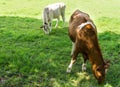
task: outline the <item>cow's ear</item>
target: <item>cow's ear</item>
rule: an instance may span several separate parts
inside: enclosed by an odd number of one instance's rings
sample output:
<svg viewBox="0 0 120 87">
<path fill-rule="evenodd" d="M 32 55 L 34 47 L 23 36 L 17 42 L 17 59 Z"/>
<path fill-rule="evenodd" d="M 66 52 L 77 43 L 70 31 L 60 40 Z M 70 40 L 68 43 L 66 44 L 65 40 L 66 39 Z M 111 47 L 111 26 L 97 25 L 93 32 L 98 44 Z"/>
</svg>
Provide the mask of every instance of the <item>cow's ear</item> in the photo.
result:
<svg viewBox="0 0 120 87">
<path fill-rule="evenodd" d="M 44 25 L 43 25 L 39 28 L 44 28 Z"/>
</svg>

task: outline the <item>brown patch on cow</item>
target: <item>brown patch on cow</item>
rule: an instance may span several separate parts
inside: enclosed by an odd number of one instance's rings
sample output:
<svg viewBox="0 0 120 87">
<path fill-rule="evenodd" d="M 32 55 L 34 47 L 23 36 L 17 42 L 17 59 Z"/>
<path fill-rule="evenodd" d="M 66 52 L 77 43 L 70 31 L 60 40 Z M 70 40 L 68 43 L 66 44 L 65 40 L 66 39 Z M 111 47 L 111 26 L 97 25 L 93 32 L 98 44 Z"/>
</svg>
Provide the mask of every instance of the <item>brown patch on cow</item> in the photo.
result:
<svg viewBox="0 0 120 87">
<path fill-rule="evenodd" d="M 91 28 L 91 25 L 86 25 L 86 28 L 89 29 Z"/>
</svg>

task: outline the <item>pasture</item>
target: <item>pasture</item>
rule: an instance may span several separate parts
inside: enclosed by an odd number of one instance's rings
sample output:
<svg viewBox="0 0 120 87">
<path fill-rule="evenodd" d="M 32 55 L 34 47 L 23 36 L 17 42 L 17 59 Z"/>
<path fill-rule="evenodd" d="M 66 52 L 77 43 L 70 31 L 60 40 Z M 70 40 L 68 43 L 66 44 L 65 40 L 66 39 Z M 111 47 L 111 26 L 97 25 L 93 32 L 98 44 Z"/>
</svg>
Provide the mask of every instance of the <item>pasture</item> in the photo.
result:
<svg viewBox="0 0 120 87">
<path fill-rule="evenodd" d="M 120 31 L 120 1 L 118 0 L 75 0 L 20 0 L 1 0 L 0 3 L 0 87 L 120 87 Z M 88 60 L 87 63 L 87 71 L 83 73 L 81 70 L 81 66 L 83 62 L 83 59 L 81 55 L 78 56 L 78 60 L 74 65 L 71 73 L 67 75 L 66 70 L 71 59 L 70 54 L 72 45 L 70 40 L 68 36 L 68 22 L 71 15 L 77 8 L 89 14 L 93 20 L 97 27 L 98 33 L 98 38 L 101 50 L 104 58 L 111 61 L 109 70 L 106 76 L 106 80 L 104 84 L 98 85 L 97 81 L 94 77 L 91 70 L 91 66 Z M 43 31 L 39 28 L 42 24 L 42 13 L 44 6 L 56 2 L 65 2 L 66 6 L 66 26 L 62 27 L 63 24 L 61 20 L 58 29 L 53 27 L 52 31 L 49 35 L 45 35 Z M 55 22 L 53 22 L 54 27 Z"/>
</svg>

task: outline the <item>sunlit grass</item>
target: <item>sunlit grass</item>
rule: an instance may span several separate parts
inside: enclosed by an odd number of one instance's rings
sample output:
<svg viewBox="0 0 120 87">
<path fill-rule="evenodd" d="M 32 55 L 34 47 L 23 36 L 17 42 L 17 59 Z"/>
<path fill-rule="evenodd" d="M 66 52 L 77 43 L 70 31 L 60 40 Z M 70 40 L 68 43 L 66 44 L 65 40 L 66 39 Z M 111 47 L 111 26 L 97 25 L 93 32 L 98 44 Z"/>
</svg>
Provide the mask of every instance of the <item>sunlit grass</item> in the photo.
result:
<svg viewBox="0 0 120 87">
<path fill-rule="evenodd" d="M 98 23 L 96 23 L 98 30 L 98 32 L 102 32 L 109 31 L 114 32 L 118 34 L 120 34 L 120 29 L 119 31 L 120 25 L 119 26 L 120 21 L 119 18 L 103 17 L 99 18 L 95 21 Z"/>
<path fill-rule="evenodd" d="M 96 19 L 100 17 L 103 17 L 118 18 L 120 13 L 120 5 L 119 7 L 120 1 L 118 0 L 109 0 L 111 1 L 103 0 L 99 0 L 101 1 L 97 0 L 98 1 L 93 0 L 77 0 L 75 4 L 74 1 L 74 0 L 69 1 L 67 0 L 56 0 L 58 1 L 54 0 L 50 1 L 51 0 L 34 0 L 36 1 L 32 0 L 19 0 L 21 1 L 15 0 L 10 1 L 8 0 L 1 0 L 0 3 L 0 15 L 5 16 L 13 16 L 28 17 L 32 17 L 40 19 L 42 18 L 42 12 L 44 7 L 49 4 L 59 2 L 64 2 L 66 5 L 66 20 L 68 21 L 71 14 L 74 10 L 79 9 L 82 11 L 84 11 L 88 13 L 93 18 L 91 19 Z"/>
</svg>

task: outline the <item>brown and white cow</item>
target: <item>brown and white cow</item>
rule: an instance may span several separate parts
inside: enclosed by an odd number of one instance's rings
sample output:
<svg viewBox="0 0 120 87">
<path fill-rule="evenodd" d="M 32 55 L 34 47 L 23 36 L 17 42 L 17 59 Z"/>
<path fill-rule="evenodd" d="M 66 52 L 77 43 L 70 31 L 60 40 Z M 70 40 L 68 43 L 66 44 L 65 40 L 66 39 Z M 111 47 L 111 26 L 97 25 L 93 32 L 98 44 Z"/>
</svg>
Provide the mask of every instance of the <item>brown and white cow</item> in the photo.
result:
<svg viewBox="0 0 120 87">
<path fill-rule="evenodd" d="M 55 27 L 58 27 L 58 23 L 60 19 L 60 15 L 62 18 L 65 25 L 65 11 L 66 5 L 62 2 L 58 3 L 51 4 L 45 7 L 43 11 L 43 25 L 40 27 L 44 29 L 42 30 L 46 33 L 44 34 L 49 34 L 49 33 L 52 29 L 52 21 L 53 19 L 57 19 L 57 21 Z"/>
<path fill-rule="evenodd" d="M 85 13 L 80 11 L 81 10 L 76 10 L 71 16 L 69 23 L 69 31 L 68 29 L 69 36 L 72 41 L 73 45 L 71 54 L 72 56 L 71 62 L 70 63 L 67 69 L 67 72 L 70 73 L 72 68 L 73 63 L 75 62 L 79 53 L 83 54 L 84 62 L 82 66 L 82 68 L 83 72 L 86 68 L 85 66 L 86 60 L 89 60 L 91 62 L 92 68 L 93 73 L 95 77 L 98 81 L 99 84 L 103 83 L 105 79 L 105 72 L 106 70 L 109 66 L 109 62 L 105 62 L 103 59 L 103 58 L 100 48 L 97 37 L 97 31 L 96 27 L 93 22 L 90 18 L 88 14 Z"/>
</svg>

